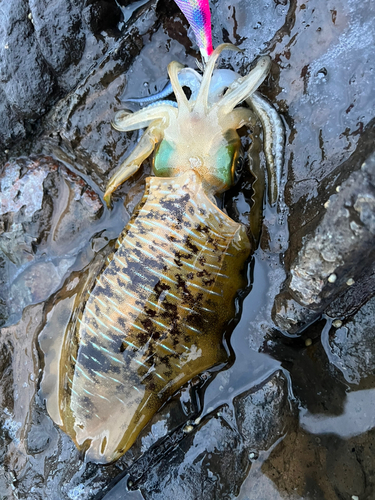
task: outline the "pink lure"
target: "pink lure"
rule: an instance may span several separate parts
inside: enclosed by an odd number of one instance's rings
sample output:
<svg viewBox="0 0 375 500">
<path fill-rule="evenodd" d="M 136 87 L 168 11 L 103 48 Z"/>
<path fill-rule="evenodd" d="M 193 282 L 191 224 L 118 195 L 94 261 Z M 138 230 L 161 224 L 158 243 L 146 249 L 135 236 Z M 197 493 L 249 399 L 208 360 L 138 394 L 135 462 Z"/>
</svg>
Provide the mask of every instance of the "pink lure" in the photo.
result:
<svg viewBox="0 0 375 500">
<path fill-rule="evenodd" d="M 175 0 L 175 1 L 185 16 L 192 28 L 194 33 L 203 58 L 206 61 L 213 51 L 212 43 L 211 24 L 211 17 L 209 5 L 209 0 Z"/>
</svg>

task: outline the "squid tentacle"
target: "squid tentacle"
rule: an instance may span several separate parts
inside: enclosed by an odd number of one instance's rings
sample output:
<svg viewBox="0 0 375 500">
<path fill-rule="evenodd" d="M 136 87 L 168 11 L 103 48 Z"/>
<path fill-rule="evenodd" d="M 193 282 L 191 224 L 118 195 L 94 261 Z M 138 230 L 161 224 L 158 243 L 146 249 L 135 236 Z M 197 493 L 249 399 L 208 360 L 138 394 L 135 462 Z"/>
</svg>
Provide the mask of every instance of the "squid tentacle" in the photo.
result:
<svg viewBox="0 0 375 500">
<path fill-rule="evenodd" d="M 235 81 L 218 103 L 220 110 L 223 114 L 229 114 L 235 107 L 237 105 L 246 99 L 259 87 L 266 77 L 270 69 L 271 59 L 267 56 L 263 56 L 258 61 L 254 69 L 245 77 Z"/>
<path fill-rule="evenodd" d="M 270 204 L 273 205 L 276 203 L 278 196 L 278 190 L 280 185 L 282 169 L 284 157 L 285 131 L 283 123 L 275 108 L 262 96 L 257 91 L 245 101 L 254 109 L 254 110 L 259 117 L 262 124 L 264 149 L 266 158 L 268 179 L 268 188 Z"/>
<path fill-rule="evenodd" d="M 132 152 L 119 167 L 116 172 L 111 178 L 107 184 L 106 191 L 103 198 L 109 208 L 110 206 L 110 201 L 112 193 L 116 190 L 116 188 L 132 176 L 140 167 L 144 160 L 151 155 L 157 143 L 162 139 L 164 128 L 160 120 L 156 120 L 151 123 Z"/>
<path fill-rule="evenodd" d="M 177 101 L 179 113 L 189 112 L 190 108 L 188 100 L 186 96 L 178 79 L 178 75 L 181 70 L 184 69 L 183 65 L 173 60 L 168 66 L 168 72 L 173 90 Z"/>
<path fill-rule="evenodd" d="M 168 121 L 177 114 L 176 109 L 172 105 L 163 103 L 163 105 L 153 106 L 144 108 L 134 113 L 124 110 L 117 112 L 111 125 L 118 131 L 131 131 L 147 127 L 151 123 L 155 120 L 161 120 L 165 122 Z"/>
<path fill-rule="evenodd" d="M 219 56 L 223 50 L 228 50 L 241 51 L 237 47 L 229 43 L 225 43 L 218 46 L 214 51 L 210 57 L 206 66 L 203 76 L 200 89 L 194 106 L 194 111 L 198 113 L 203 114 L 207 111 L 209 90 L 212 76 L 214 70 L 215 64 Z"/>
<path fill-rule="evenodd" d="M 191 99 L 195 100 L 197 93 L 199 89 L 202 76 L 193 69 L 191 68 L 182 68 L 178 75 L 178 80 L 182 88 L 183 87 L 188 87 L 192 93 Z M 160 101 L 173 93 L 173 88 L 171 82 L 168 82 L 162 91 L 152 95 L 144 97 L 136 98 L 129 98 L 119 99 L 123 102 L 132 102 L 140 105 L 144 105 L 152 103 L 156 101 Z"/>
</svg>

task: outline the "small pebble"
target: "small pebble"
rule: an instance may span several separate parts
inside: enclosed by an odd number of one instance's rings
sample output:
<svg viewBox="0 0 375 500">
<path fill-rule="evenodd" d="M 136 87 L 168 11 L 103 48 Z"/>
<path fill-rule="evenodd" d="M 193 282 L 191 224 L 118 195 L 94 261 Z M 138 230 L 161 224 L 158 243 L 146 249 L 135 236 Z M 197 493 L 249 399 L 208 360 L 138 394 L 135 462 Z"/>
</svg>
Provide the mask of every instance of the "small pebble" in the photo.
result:
<svg viewBox="0 0 375 500">
<path fill-rule="evenodd" d="M 309 338 L 305 340 L 305 346 L 308 347 L 312 345 L 312 340 Z"/>
<path fill-rule="evenodd" d="M 356 282 L 351 278 L 347 280 L 346 283 L 348 286 L 351 286 Z"/>
<path fill-rule="evenodd" d="M 337 275 L 333 273 L 328 277 L 328 282 L 330 283 L 334 283 L 336 281 L 337 277 Z"/>
<path fill-rule="evenodd" d="M 340 328 L 342 325 L 342 321 L 338 319 L 334 321 L 333 321 L 332 325 L 336 328 Z"/>
<path fill-rule="evenodd" d="M 327 200 L 324 204 L 324 208 L 327 209 L 329 207 L 330 201 L 331 200 Z"/>
</svg>

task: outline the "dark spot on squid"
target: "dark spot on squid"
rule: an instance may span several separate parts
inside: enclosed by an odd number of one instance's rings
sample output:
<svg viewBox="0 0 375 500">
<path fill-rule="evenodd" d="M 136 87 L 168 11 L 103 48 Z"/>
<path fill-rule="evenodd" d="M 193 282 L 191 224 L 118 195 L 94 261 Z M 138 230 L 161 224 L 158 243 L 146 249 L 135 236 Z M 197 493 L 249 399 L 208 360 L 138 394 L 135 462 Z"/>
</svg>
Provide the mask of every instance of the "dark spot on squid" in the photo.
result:
<svg viewBox="0 0 375 500">
<path fill-rule="evenodd" d="M 146 384 L 144 385 L 146 385 L 148 390 L 152 392 L 155 392 L 156 386 L 156 385 L 152 379 Z"/>
<path fill-rule="evenodd" d="M 183 265 L 183 261 L 182 263 L 181 259 L 187 259 L 185 260 L 192 259 L 193 257 L 193 255 L 189 253 L 181 253 L 180 251 L 176 251 L 175 254 L 174 262 L 180 267 L 184 266 Z"/>
<path fill-rule="evenodd" d="M 186 212 L 186 205 L 190 199 L 190 195 L 191 194 L 187 193 L 180 197 L 171 200 L 169 199 L 160 200 L 160 204 L 162 208 L 169 211 L 171 215 L 177 222 L 181 223 Z"/>
<path fill-rule="evenodd" d="M 182 293 L 185 304 L 186 302 L 191 308 L 195 305 L 197 301 L 197 297 L 196 297 L 188 290 L 186 282 L 184 278 L 184 277 L 179 274 L 178 273 L 175 277 L 177 281 L 176 286 L 177 284 L 177 287 L 182 289 Z"/>
<path fill-rule="evenodd" d="M 170 361 L 171 355 L 164 355 L 166 356 L 161 356 L 159 357 L 160 363 L 164 364 L 166 367 L 166 368 L 170 369 L 171 367 L 171 363 Z"/>
<path fill-rule="evenodd" d="M 144 307 L 144 310 L 146 314 L 150 317 L 155 317 L 157 313 L 156 311 L 150 308 L 146 307 Z"/>
<path fill-rule="evenodd" d="M 154 287 L 154 290 L 156 295 L 156 299 L 157 301 L 162 293 L 162 292 L 167 291 L 171 289 L 171 287 L 165 283 L 163 283 L 159 281 Z"/>
<path fill-rule="evenodd" d="M 180 317 L 178 313 L 178 309 L 177 305 L 169 303 L 170 302 L 165 302 L 164 301 L 163 306 L 165 310 L 161 315 L 162 319 L 167 319 L 170 327 L 170 331 L 169 332 L 170 334 L 175 331 L 175 327 L 178 322 L 180 319 Z"/>
<path fill-rule="evenodd" d="M 187 247 L 188 248 L 195 254 L 197 254 L 199 250 L 197 246 L 192 243 L 190 236 L 187 236 L 185 243 Z"/>
<path fill-rule="evenodd" d="M 155 329 L 152 334 L 152 340 L 157 341 L 162 337 L 161 331 L 160 333 L 159 331 Z"/>
<path fill-rule="evenodd" d="M 146 344 L 150 337 L 150 333 L 142 332 L 138 331 L 140 332 L 137 332 L 137 340 L 140 346 L 142 346 L 145 344 Z"/>
<path fill-rule="evenodd" d="M 141 323 L 144 328 L 149 332 L 151 332 L 154 330 L 154 326 L 153 323 L 150 318 L 147 318 L 143 320 L 142 319 Z"/>
<path fill-rule="evenodd" d="M 217 243 L 217 240 L 216 240 L 210 236 L 208 236 L 207 241 L 208 243 L 212 245 L 215 251 L 216 252 L 220 253 L 220 250 Z"/>
<path fill-rule="evenodd" d="M 205 269 L 202 270 L 197 272 L 197 277 L 201 277 L 199 278 L 206 276 L 211 276 L 211 273 L 209 272 Z"/>
<path fill-rule="evenodd" d="M 186 345 L 190 345 L 192 343 L 192 339 L 190 335 L 186 335 L 186 333 L 183 337 L 183 343 Z M 189 350 L 190 352 L 190 349 Z"/>
<path fill-rule="evenodd" d="M 94 409 L 95 411 L 95 406 L 93 403 L 92 399 L 87 396 L 83 396 L 80 403 L 83 406 L 88 410 L 92 412 Z"/>
<path fill-rule="evenodd" d="M 96 370 L 96 371 L 100 370 L 101 373 L 106 373 L 112 368 L 112 364 L 110 360 L 106 355 L 96 349 L 92 347 L 87 354 L 88 358 L 82 357 L 80 363 L 79 361 L 79 366 L 89 371 Z M 93 358 L 95 358 L 95 362 Z"/>
<path fill-rule="evenodd" d="M 210 232 L 209 228 L 206 226 L 201 225 L 203 224 L 199 224 L 196 226 L 196 230 L 199 232 L 207 234 Z"/>
<path fill-rule="evenodd" d="M 125 330 L 128 325 L 126 324 L 128 323 L 125 317 L 118 317 L 117 320 L 118 325 L 122 328 L 121 329 Z"/>
<path fill-rule="evenodd" d="M 186 319 L 186 324 L 194 327 L 198 329 L 199 330 L 203 328 L 204 328 L 204 322 L 202 316 L 199 314 L 189 314 Z"/>
</svg>

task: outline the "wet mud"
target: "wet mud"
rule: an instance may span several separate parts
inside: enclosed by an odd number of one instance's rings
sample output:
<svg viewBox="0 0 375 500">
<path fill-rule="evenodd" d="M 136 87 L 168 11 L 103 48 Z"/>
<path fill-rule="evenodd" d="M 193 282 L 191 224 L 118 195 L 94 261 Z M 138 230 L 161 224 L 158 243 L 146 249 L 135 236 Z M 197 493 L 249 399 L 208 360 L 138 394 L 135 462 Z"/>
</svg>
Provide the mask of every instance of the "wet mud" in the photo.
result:
<svg viewBox="0 0 375 500">
<path fill-rule="evenodd" d="M 42 10 L 40 2 L 15 0 L 1 10 L 0 117 L 1 128 L 0 227 L 0 499 L 62 500 L 173 499 L 178 495 L 183 499 L 370 500 L 375 497 L 374 341 L 373 337 L 375 276 L 373 264 L 374 222 L 374 171 L 375 107 L 374 4 L 370 1 L 212 0 L 213 43 L 232 42 L 244 51 L 238 55 L 224 53 L 221 64 L 246 75 L 256 58 L 267 53 L 273 59 L 271 74 L 259 90 L 273 103 L 283 119 L 287 133 L 280 202 L 274 209 L 264 202 L 259 244 L 247 268 L 247 286 L 239 296 L 231 335 L 223 340 L 231 354 L 228 365 L 203 373 L 175 394 L 141 433 L 133 447 L 118 461 L 105 467 L 83 461 L 71 440 L 49 419 L 40 385 L 45 374 L 46 356 L 58 356 L 59 333 L 67 326 L 75 297 L 95 276 L 143 194 L 145 177 L 151 172 L 149 161 L 115 193 L 112 212 L 103 207 L 102 195 L 112 171 L 124 160 L 139 139 L 138 133 L 119 133 L 110 126 L 116 111 L 124 107 L 123 98 L 146 96 L 162 89 L 167 81 L 166 67 L 172 59 L 194 68 L 198 51 L 191 31 L 174 2 L 58 2 Z M 253 204 L 252 177 L 246 167 L 237 186 L 220 200 L 231 217 L 257 230 L 249 210 Z M 260 126 L 242 133 L 243 146 L 250 147 L 245 159 L 265 167 Z M 39 338 L 47 322 L 53 335 Z"/>
</svg>

